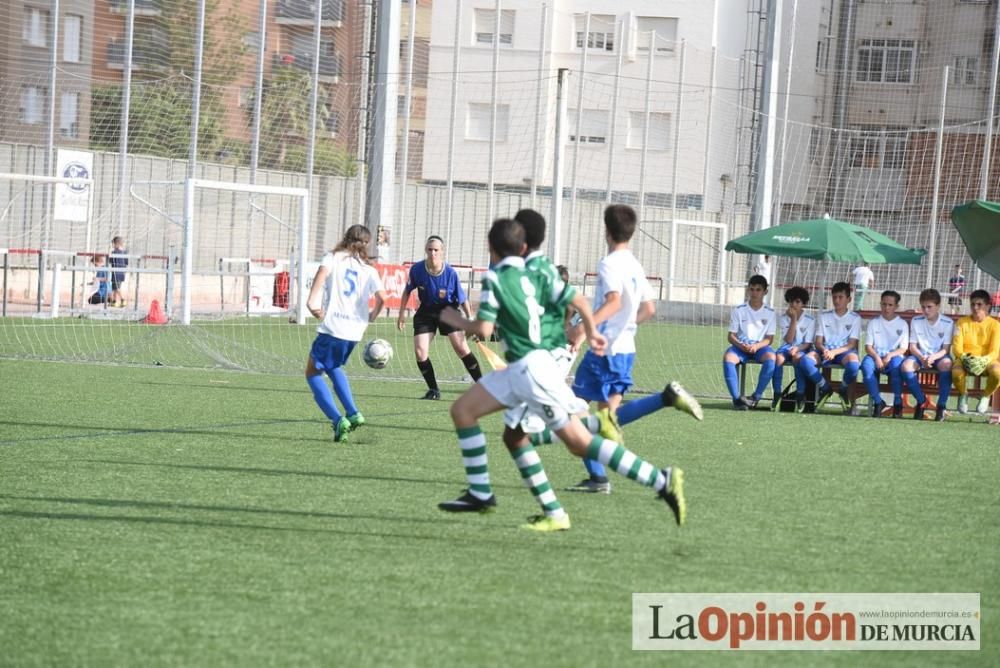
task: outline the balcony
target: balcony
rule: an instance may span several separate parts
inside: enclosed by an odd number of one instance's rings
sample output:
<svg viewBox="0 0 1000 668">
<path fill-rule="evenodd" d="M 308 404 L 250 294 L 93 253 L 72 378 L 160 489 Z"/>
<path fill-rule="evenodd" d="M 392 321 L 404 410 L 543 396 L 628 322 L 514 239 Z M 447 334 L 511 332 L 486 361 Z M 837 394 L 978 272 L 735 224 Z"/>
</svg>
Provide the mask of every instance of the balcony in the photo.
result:
<svg viewBox="0 0 1000 668">
<path fill-rule="evenodd" d="M 165 45 L 153 48 L 134 43 L 132 57 L 132 70 L 156 70 L 163 69 L 169 61 L 169 48 Z M 108 43 L 107 52 L 107 65 L 109 69 L 124 69 L 126 42 L 113 40 Z"/>
<path fill-rule="evenodd" d="M 135 16 L 160 16 L 162 12 L 162 0 L 135 0 Z M 110 11 L 115 14 L 127 15 L 128 9 L 128 0 L 110 0 Z"/>
<path fill-rule="evenodd" d="M 315 0 L 278 0 L 276 8 L 276 23 L 285 25 L 313 26 L 316 4 Z M 321 26 L 334 28 L 342 26 L 344 17 L 344 0 L 322 0 Z"/>
<path fill-rule="evenodd" d="M 313 55 L 298 53 L 276 53 L 273 57 L 273 67 L 293 67 L 311 74 L 313 67 Z M 338 83 L 342 71 L 340 54 L 321 54 L 319 62 L 319 80 L 326 83 Z"/>
</svg>

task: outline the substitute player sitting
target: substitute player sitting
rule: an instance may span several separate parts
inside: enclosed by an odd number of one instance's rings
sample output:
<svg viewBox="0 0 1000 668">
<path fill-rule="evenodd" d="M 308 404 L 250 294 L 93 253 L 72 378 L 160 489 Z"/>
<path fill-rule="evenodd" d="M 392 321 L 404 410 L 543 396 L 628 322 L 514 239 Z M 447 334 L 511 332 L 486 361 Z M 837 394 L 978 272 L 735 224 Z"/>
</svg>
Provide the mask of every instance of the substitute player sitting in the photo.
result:
<svg viewBox="0 0 1000 668">
<path fill-rule="evenodd" d="M 775 352 L 775 368 L 772 380 L 774 398 L 772 406 L 773 412 L 779 409 L 781 400 L 784 365 L 789 364 L 793 367 L 796 381 L 795 391 L 797 412 L 802 412 L 805 406 L 806 376 L 800 365 L 801 359 L 811 351 L 815 336 L 816 322 L 813 316 L 805 312 L 805 307 L 809 301 L 809 292 L 803 287 L 795 286 L 786 290 L 784 297 L 788 307 L 778 320 L 780 336 L 780 346 Z"/>
<path fill-rule="evenodd" d="M 953 379 L 958 398 L 958 412 L 964 414 L 968 412 L 967 386 L 966 381 L 968 375 L 987 376 L 987 383 L 976 410 L 981 414 L 990 413 L 990 398 L 1000 385 L 1000 322 L 989 316 L 990 296 L 986 290 L 974 290 L 970 297 L 971 314 L 957 320 L 952 347 L 952 354 L 957 363 L 953 366 Z"/>
<path fill-rule="evenodd" d="M 831 288 L 831 297 L 833 308 L 822 312 L 819 319 L 814 347 L 821 366 L 826 367 L 839 364 L 844 368 L 843 379 L 837 391 L 841 399 L 843 409 L 845 413 L 853 410 L 853 404 L 849 399 L 848 388 L 855 382 L 860 366 L 857 350 L 860 337 L 861 318 L 857 313 L 848 309 L 851 296 L 851 286 L 845 282 L 837 282 Z M 833 385 L 827 383 L 811 356 L 804 356 L 800 364 L 819 392 L 818 408 L 834 393 Z"/>
<path fill-rule="evenodd" d="M 547 272 L 527 272 L 523 266 L 524 228 L 510 218 L 495 221 L 488 235 L 492 268 L 484 277 L 477 319 L 469 322 L 453 309 L 442 311 L 442 321 L 484 339 L 499 330 L 509 365 L 485 376 L 451 405 L 451 414 L 459 440 L 469 488 L 458 499 L 438 504 L 446 512 L 482 512 L 491 510 L 496 504 L 489 478 L 485 437 L 479 426 L 479 418 L 521 404 L 542 417 L 574 455 L 594 458 L 641 484 L 653 488 L 672 511 L 678 524 L 685 522 L 686 506 L 683 494 L 683 472 L 677 468 L 656 469 L 619 444 L 590 433 L 573 414 L 577 402 L 566 383 L 551 352 L 566 342 L 560 318 L 542 320 L 547 310 L 563 311 L 570 302 L 577 309 L 592 350 L 603 352 L 607 340 L 596 330 L 587 299 Z M 536 452 L 521 431 L 519 441 L 505 439 L 524 480 L 544 512 L 524 527 L 535 531 L 555 531 L 569 529 L 569 519 L 555 497 Z M 519 422 L 514 415 L 505 428 L 519 431 Z"/>
<path fill-rule="evenodd" d="M 914 413 L 914 419 L 922 420 L 926 409 L 931 405 L 920 386 L 917 371 L 937 369 L 939 393 L 935 414 L 935 421 L 943 421 L 952 383 L 952 360 L 949 354 L 954 333 L 954 323 L 951 318 L 940 313 L 941 295 L 936 289 L 930 288 L 922 291 L 919 296 L 922 315 L 914 317 L 910 322 L 909 355 L 900 367 L 903 380 L 918 403 Z"/>
<path fill-rule="evenodd" d="M 724 355 L 723 364 L 724 378 L 735 410 L 745 411 L 756 406 L 771 381 L 776 361 L 775 353 L 771 346 L 775 329 L 775 312 L 763 302 L 768 286 L 767 281 L 763 276 L 755 275 L 749 279 L 747 289 L 748 301 L 733 310 L 727 339 L 730 345 Z M 756 389 L 751 397 L 740 396 L 737 367 L 752 359 L 760 363 L 761 369 Z"/>
<path fill-rule="evenodd" d="M 902 417 L 902 383 L 900 369 L 909 346 L 909 328 L 904 320 L 896 314 L 900 298 L 899 293 L 887 289 L 880 294 L 880 315 L 869 322 L 866 329 L 865 348 L 867 354 L 861 365 L 863 381 L 872 400 L 872 417 L 879 418 L 886 407 L 879 390 L 879 378 L 882 373 L 888 374 L 893 396 L 892 418 Z"/>
</svg>

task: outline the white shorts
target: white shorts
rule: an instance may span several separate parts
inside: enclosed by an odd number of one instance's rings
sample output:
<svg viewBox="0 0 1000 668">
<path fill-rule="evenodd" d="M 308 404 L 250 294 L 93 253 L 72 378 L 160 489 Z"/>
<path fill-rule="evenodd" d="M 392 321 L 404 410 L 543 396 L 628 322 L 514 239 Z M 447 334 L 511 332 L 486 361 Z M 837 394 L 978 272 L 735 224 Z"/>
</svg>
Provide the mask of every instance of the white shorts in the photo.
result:
<svg viewBox="0 0 1000 668">
<path fill-rule="evenodd" d="M 545 428 L 555 430 L 560 429 L 568 423 L 570 416 L 586 409 L 586 404 L 577 398 L 564 380 L 574 357 L 567 351 L 561 349 L 554 351 L 536 350 L 505 368 L 486 375 L 478 381 L 491 395 L 508 408 L 504 415 L 504 424 L 511 428 L 523 427 L 522 420 L 531 415 L 537 418 L 538 432 Z"/>
</svg>

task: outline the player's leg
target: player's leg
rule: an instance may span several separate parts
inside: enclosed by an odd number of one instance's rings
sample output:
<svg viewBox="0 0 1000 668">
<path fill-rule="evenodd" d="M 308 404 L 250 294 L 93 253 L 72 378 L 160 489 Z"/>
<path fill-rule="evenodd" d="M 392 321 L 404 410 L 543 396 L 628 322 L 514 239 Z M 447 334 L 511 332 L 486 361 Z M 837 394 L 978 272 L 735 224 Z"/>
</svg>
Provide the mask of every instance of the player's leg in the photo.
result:
<svg viewBox="0 0 1000 668">
<path fill-rule="evenodd" d="M 531 518 L 523 528 L 538 531 L 553 531 L 570 529 L 569 517 L 559 502 L 545 472 L 538 454 L 528 440 L 526 435 L 519 425 L 514 427 L 505 425 L 503 439 L 521 475 L 523 481 L 542 510 L 542 514 Z"/>
<path fill-rule="evenodd" d="M 787 355 L 787 351 L 783 345 L 775 354 L 774 368 L 771 379 L 773 398 L 773 402 L 772 409 L 776 411 L 780 403 L 783 385 L 783 380 L 784 366 L 786 362 L 791 363 L 791 358 Z"/>
<path fill-rule="evenodd" d="M 918 420 L 922 420 L 926 409 L 930 407 L 930 405 L 925 394 L 921 388 L 917 373 L 920 367 L 920 362 L 916 357 L 908 356 L 900 365 L 899 370 L 900 384 L 905 384 L 917 403 L 914 412 L 914 418 Z"/>
<path fill-rule="evenodd" d="M 968 413 L 967 378 L 967 372 L 962 364 L 953 365 L 952 372 L 953 386 L 957 395 L 957 410 L 960 414 L 964 414 Z"/>
<path fill-rule="evenodd" d="M 992 396 L 1000 385 L 1000 362 L 995 361 L 989 365 L 984 373 L 987 379 L 986 387 L 977 407 L 977 412 L 981 414 L 986 414 L 990 412 L 990 408 Z"/>
<path fill-rule="evenodd" d="M 486 512 L 497 505 L 489 479 L 486 439 L 479 425 L 480 418 L 503 409 L 506 405 L 483 386 L 477 383 L 460 396 L 451 406 L 450 413 L 455 427 L 468 485 L 467 490 L 455 500 L 437 504 L 440 509 L 449 512 Z M 503 388 L 504 378 L 494 378 L 495 388 Z"/>
<path fill-rule="evenodd" d="M 885 369 L 885 373 L 888 375 L 890 387 L 893 395 L 893 401 L 892 418 L 898 418 L 902 417 L 903 402 L 902 396 L 903 384 L 902 380 L 901 367 L 904 360 L 903 356 L 897 356 L 890 359 Z"/>
<path fill-rule="evenodd" d="M 886 403 L 882 401 L 879 389 L 879 372 L 877 368 L 875 359 L 870 355 L 866 355 L 860 365 L 863 382 L 870 397 L 871 401 L 870 409 L 872 417 L 880 418 Z"/>
<path fill-rule="evenodd" d="M 952 374 L 953 366 L 952 359 L 948 356 L 944 356 L 935 362 L 935 366 L 938 370 L 938 382 L 939 392 L 935 415 L 935 421 L 943 421 L 945 416 L 945 411 L 952 387 Z"/>
<path fill-rule="evenodd" d="M 757 385 L 753 394 L 750 398 L 752 406 L 756 406 L 763 396 L 764 393 L 772 381 L 775 370 L 776 357 L 773 349 L 769 346 L 765 346 L 757 351 L 754 356 L 755 360 L 760 364 L 761 368 Z"/>
<path fill-rule="evenodd" d="M 588 402 L 593 401 L 606 406 L 608 401 L 610 388 L 606 381 L 610 374 L 607 356 L 598 356 L 588 349 L 578 367 L 575 375 L 572 391 L 575 396 Z M 605 468 L 601 462 L 584 458 L 584 464 L 588 477 L 576 485 L 569 487 L 570 491 L 609 493 L 610 487 Z"/>
<path fill-rule="evenodd" d="M 437 383 L 433 365 L 429 357 L 429 349 L 436 327 L 436 318 L 422 313 L 418 310 L 413 319 L 414 333 L 414 352 L 418 368 L 428 388 L 423 399 L 440 399 L 440 391 Z"/>
<path fill-rule="evenodd" d="M 738 365 L 744 363 L 747 356 L 733 345 L 724 353 L 723 364 L 723 374 L 725 383 L 732 400 L 735 410 L 747 410 L 748 407 L 740 395 L 738 373 L 737 369 Z"/>
<path fill-rule="evenodd" d="M 822 366 L 818 360 L 818 356 L 814 353 L 810 353 L 802 356 L 799 362 L 799 366 L 804 376 L 810 380 L 817 388 L 821 395 L 830 393 L 831 389 L 822 374 L 821 368 Z"/>
<path fill-rule="evenodd" d="M 307 360 L 305 371 L 306 380 L 316 403 L 325 416 L 331 421 L 335 442 L 342 442 L 347 440 L 347 435 L 350 430 L 350 423 L 339 411 L 334 402 L 332 393 L 324 377 L 325 364 L 331 363 L 333 341 L 334 337 L 321 334 L 316 337 Z"/>
<path fill-rule="evenodd" d="M 355 403 L 349 381 L 342 365 L 327 371 L 332 381 L 334 392 L 342 405 L 346 416 L 351 425 L 352 430 L 357 428 L 364 424 L 366 420 L 363 415 L 359 410 Z"/>
<path fill-rule="evenodd" d="M 447 335 L 455 353 L 459 357 L 473 381 L 476 382 L 482 377 L 482 372 L 477 359 L 471 351 L 464 333 L 458 330 L 455 330 L 441 323 L 439 326 L 441 333 Z"/>
</svg>

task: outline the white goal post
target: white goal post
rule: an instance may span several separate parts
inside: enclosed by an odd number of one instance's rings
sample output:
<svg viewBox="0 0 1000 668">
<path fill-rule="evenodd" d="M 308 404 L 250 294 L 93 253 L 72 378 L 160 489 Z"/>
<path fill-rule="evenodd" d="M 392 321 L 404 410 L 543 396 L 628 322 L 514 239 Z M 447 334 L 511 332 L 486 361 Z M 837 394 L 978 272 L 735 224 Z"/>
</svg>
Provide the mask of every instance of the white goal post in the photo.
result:
<svg viewBox="0 0 1000 668">
<path fill-rule="evenodd" d="M 191 324 L 191 303 L 192 267 L 194 255 L 193 240 L 193 232 L 195 220 L 195 193 L 198 188 L 251 194 L 280 195 L 299 197 L 299 217 L 298 244 L 296 250 L 297 267 L 295 267 L 297 281 L 295 317 L 297 324 L 305 324 L 307 294 L 305 288 L 308 283 L 306 273 L 310 201 L 309 190 L 305 188 L 262 185 L 217 181 L 187 177 L 184 181 L 183 237 L 181 303 L 182 303 L 181 322 L 185 325 Z"/>
</svg>

